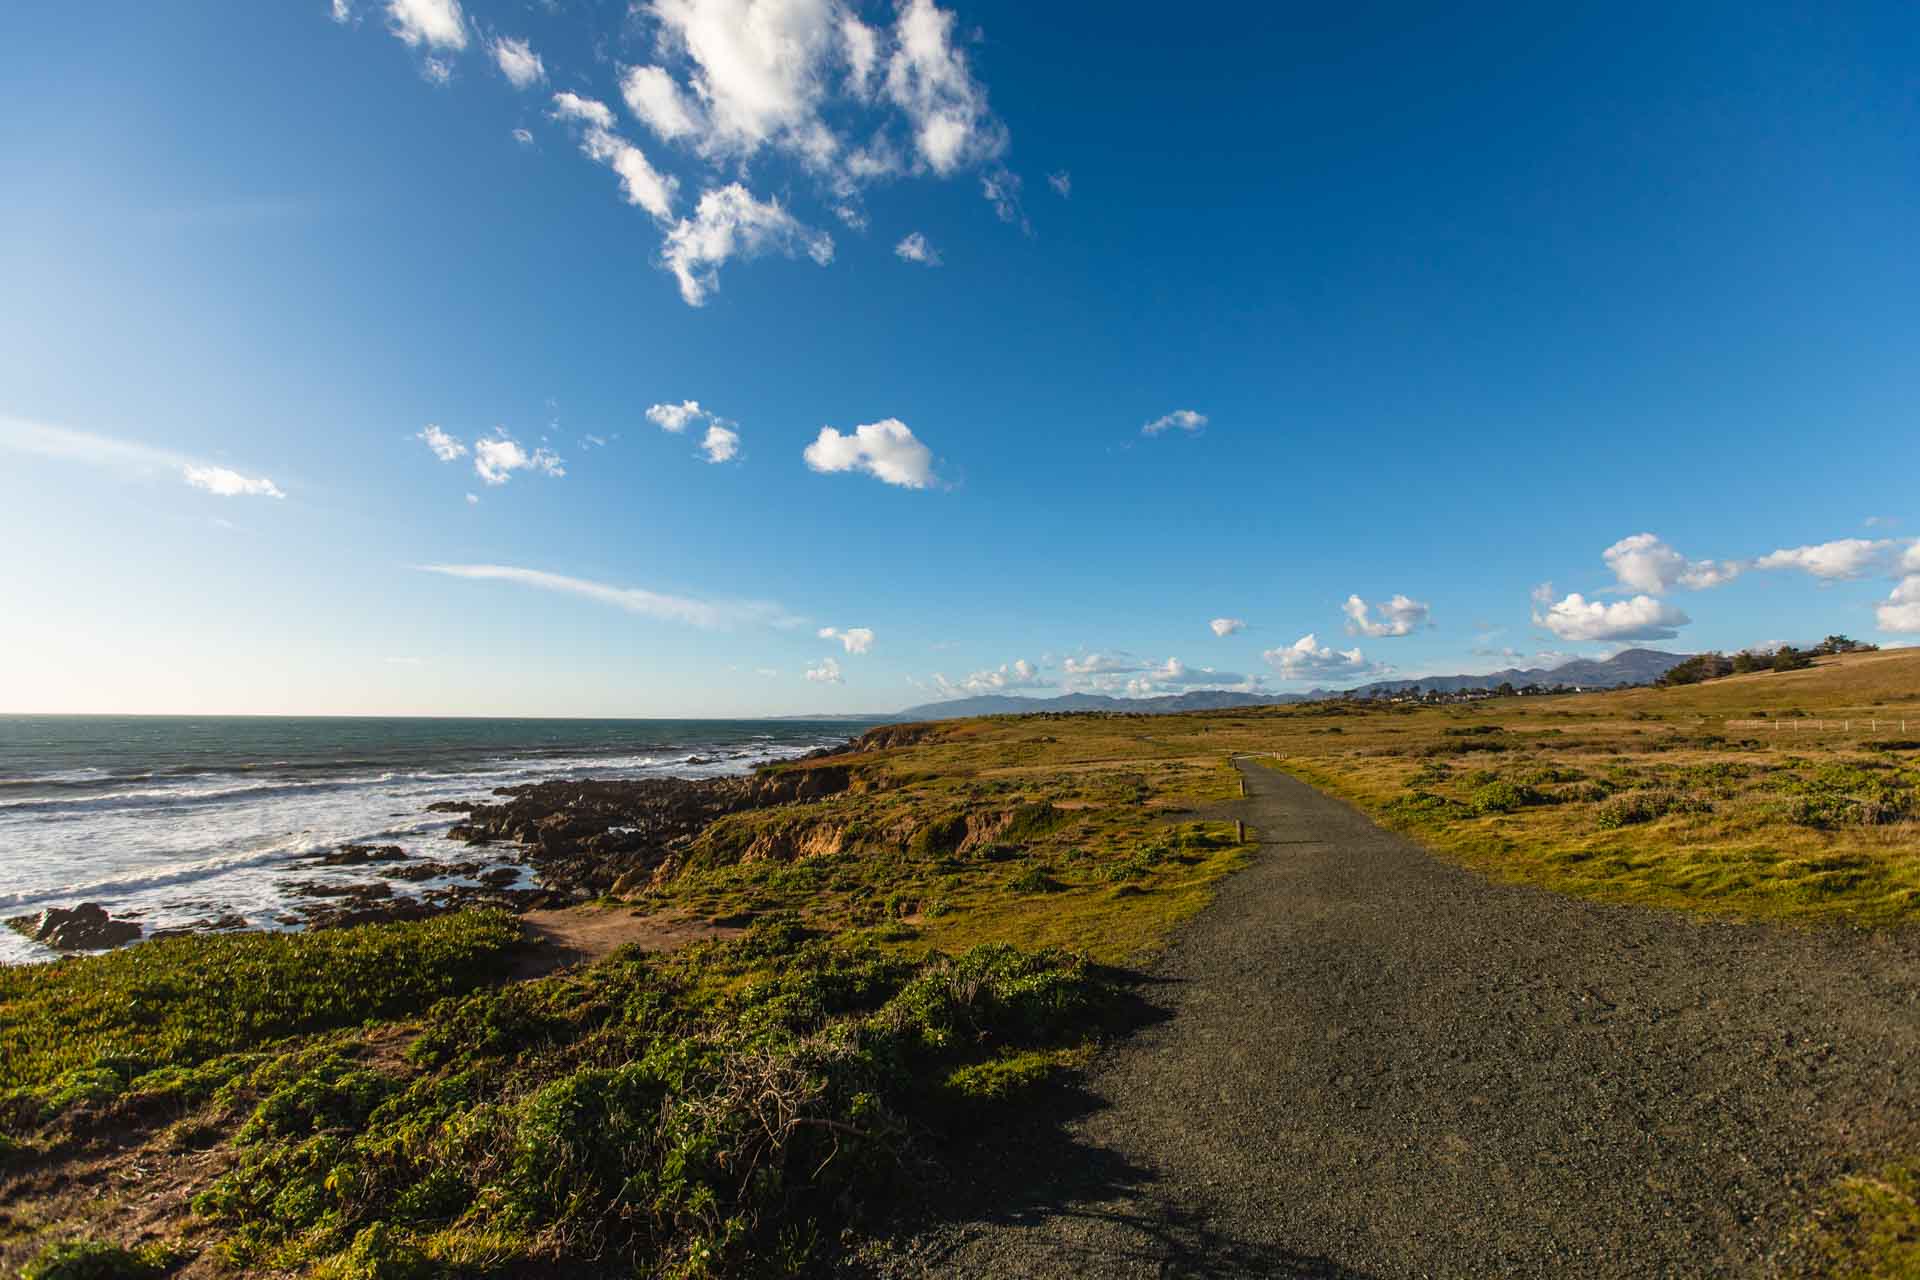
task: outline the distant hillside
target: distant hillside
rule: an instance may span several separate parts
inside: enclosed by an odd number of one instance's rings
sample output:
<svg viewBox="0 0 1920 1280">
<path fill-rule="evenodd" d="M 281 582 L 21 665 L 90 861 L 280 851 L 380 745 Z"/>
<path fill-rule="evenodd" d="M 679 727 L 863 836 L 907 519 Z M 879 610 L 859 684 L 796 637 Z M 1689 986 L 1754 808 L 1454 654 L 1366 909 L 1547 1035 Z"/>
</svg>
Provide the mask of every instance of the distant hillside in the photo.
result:
<svg viewBox="0 0 1920 1280">
<path fill-rule="evenodd" d="M 1518 688 L 1531 684 L 1573 686 L 1583 688 L 1610 688 L 1650 683 L 1691 656 L 1644 649 L 1628 649 L 1604 661 L 1578 660 L 1553 668 L 1506 669 L 1482 675 L 1433 676 L 1416 679 L 1379 681 L 1351 691 L 1359 696 L 1396 692 L 1416 685 L 1425 691 L 1448 692 L 1496 688 L 1507 682 Z"/>
<path fill-rule="evenodd" d="M 1230 692 L 1200 691 L 1146 698 L 1125 698 L 1079 693 L 1049 698 L 985 695 L 925 704 L 906 709 L 891 718 L 903 722 L 1004 714 L 1026 714 L 1038 712 L 1115 711 L 1158 714 L 1293 703 L 1330 695 L 1318 689 L 1310 694 L 1253 694 Z"/>
<path fill-rule="evenodd" d="M 1517 688 L 1533 685 L 1562 685 L 1593 689 L 1649 684 L 1689 656 L 1646 649 L 1629 649 L 1605 661 L 1577 660 L 1555 668 L 1507 669 L 1482 675 L 1439 676 L 1374 682 L 1348 691 L 1316 689 L 1307 693 L 1250 693 L 1201 691 L 1145 698 L 1125 698 L 1079 693 L 1050 698 L 986 695 L 918 705 L 889 718 L 900 721 L 934 720 L 988 715 L 1107 710 L 1154 714 L 1296 703 L 1349 694 L 1362 697 L 1388 694 L 1416 686 L 1424 690 L 1446 693 L 1495 688 L 1508 683 Z"/>
</svg>

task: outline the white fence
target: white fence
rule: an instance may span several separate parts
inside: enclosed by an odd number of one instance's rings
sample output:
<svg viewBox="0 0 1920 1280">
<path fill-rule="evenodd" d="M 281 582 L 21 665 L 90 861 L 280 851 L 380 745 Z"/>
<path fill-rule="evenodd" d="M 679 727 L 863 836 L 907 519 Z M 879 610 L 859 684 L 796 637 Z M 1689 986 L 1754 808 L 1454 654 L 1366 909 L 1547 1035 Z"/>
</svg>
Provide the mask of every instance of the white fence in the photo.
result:
<svg viewBox="0 0 1920 1280">
<path fill-rule="evenodd" d="M 1874 734 L 1885 732 L 1907 734 L 1910 722 L 1916 731 L 1920 731 L 1920 720 L 1867 718 L 1843 719 L 1838 720 L 1795 717 L 1783 717 L 1779 719 L 1759 719 L 1729 720 L 1725 722 L 1727 729 L 1762 730 L 1790 734 L 1805 732 L 1858 732 Z"/>
</svg>

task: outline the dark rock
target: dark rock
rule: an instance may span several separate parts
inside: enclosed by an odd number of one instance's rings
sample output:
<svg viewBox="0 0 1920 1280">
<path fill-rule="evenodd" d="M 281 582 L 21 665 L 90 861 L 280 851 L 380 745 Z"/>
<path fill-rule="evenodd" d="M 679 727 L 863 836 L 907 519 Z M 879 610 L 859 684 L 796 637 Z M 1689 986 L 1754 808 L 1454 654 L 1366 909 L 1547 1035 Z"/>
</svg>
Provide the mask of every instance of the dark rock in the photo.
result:
<svg viewBox="0 0 1920 1280">
<path fill-rule="evenodd" d="M 518 882 L 521 874 L 517 868 L 503 867 L 483 873 L 477 877 L 480 884 L 493 888 L 505 888 Z"/>
<path fill-rule="evenodd" d="M 94 903 L 84 903 L 70 909 L 48 908 L 34 915 L 17 917 L 7 920 L 8 925 L 32 940 L 61 951 L 104 950 L 120 946 L 142 937 L 142 926 L 131 921 L 113 919 L 105 909 Z"/>
<path fill-rule="evenodd" d="M 319 861 L 323 866 L 354 866 L 379 862 L 403 861 L 408 857 L 403 849 L 396 845 L 376 846 L 361 844 L 347 844 L 339 847 L 336 851 L 322 856 Z"/>
<path fill-rule="evenodd" d="M 211 932 L 230 932 L 244 930 L 250 927 L 247 918 L 231 912 L 190 922 L 183 925 L 154 930 L 149 936 L 153 940 Z"/>
<path fill-rule="evenodd" d="M 383 881 L 364 883 L 337 883 L 318 881 L 291 883 L 285 886 L 289 892 L 305 897 L 336 898 L 350 899 L 357 902 L 364 902 L 388 899 L 392 896 L 392 886 Z"/>
</svg>

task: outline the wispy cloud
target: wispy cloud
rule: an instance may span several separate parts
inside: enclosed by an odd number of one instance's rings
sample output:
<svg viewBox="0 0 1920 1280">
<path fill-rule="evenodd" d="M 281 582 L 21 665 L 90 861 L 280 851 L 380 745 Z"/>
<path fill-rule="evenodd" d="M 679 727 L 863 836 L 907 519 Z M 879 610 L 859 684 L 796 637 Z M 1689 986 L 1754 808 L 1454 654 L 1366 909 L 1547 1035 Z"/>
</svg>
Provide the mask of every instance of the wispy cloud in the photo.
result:
<svg viewBox="0 0 1920 1280">
<path fill-rule="evenodd" d="M 941 255 L 929 242 L 923 233 L 917 231 L 910 233 L 894 246 L 894 254 L 902 260 L 936 268 L 942 264 Z"/>
<path fill-rule="evenodd" d="M 1427 625 L 1431 613 L 1429 604 L 1416 601 L 1403 594 L 1395 594 L 1390 600 L 1371 605 L 1372 617 L 1369 604 L 1357 595 L 1350 595 L 1342 608 L 1348 619 L 1346 626 L 1348 634 L 1375 638 L 1404 637 Z"/>
<path fill-rule="evenodd" d="M 514 471 L 529 470 L 560 479 L 566 475 L 563 460 L 549 448 L 538 447 L 529 452 L 502 429 L 498 429 L 494 436 L 481 438 L 474 443 L 474 467 L 476 473 L 487 486 L 506 485 Z"/>
<path fill-rule="evenodd" d="M 950 679 L 937 671 L 931 677 L 932 688 L 942 697 L 1003 693 L 1021 689 L 1055 688 L 1055 682 L 1044 675 L 1037 664 L 1029 660 L 1020 659 L 997 667 L 976 671 L 958 679 Z"/>
<path fill-rule="evenodd" d="M 1338 650 L 1319 642 L 1316 635 L 1309 633 L 1293 644 L 1265 651 L 1261 657 L 1286 680 L 1320 679 L 1351 680 L 1384 673 L 1388 668 L 1366 659 L 1360 649 Z"/>
<path fill-rule="evenodd" d="M 1196 433 L 1208 424 L 1209 418 L 1204 414 L 1191 409 L 1175 410 L 1145 424 L 1140 433 L 1147 436 L 1155 436 L 1170 430 L 1177 430 L 1189 433 Z"/>
<path fill-rule="evenodd" d="M 864 655 L 870 653 L 876 634 L 869 628 L 859 627 L 843 629 L 831 627 L 820 628 L 817 634 L 818 638 L 838 640 L 849 655 Z"/>
<path fill-rule="evenodd" d="M 138 474 L 173 473 L 191 487 L 223 497 L 248 496 L 282 498 L 286 495 L 272 480 L 166 449 L 128 440 L 0 416 L 0 449 Z"/>
<path fill-rule="evenodd" d="M 543 60 L 531 47 L 527 40 L 502 37 L 492 41 L 491 50 L 497 67 L 514 88 L 523 90 L 545 81 L 546 71 Z"/>
<path fill-rule="evenodd" d="M 474 581 L 504 582 L 544 591 L 576 596 L 641 616 L 708 629 L 727 629 L 735 626 L 758 625 L 787 628 L 800 622 L 774 603 L 750 601 L 710 601 L 652 591 L 644 588 L 618 586 L 522 567 L 487 564 L 426 564 L 414 566 L 421 571 Z"/>
<path fill-rule="evenodd" d="M 739 424 L 702 407 L 698 401 L 689 399 L 678 403 L 656 403 L 645 410 L 645 416 L 665 431 L 676 434 L 683 433 L 688 426 L 704 422 L 708 425 L 699 447 L 706 461 L 717 464 L 733 460 L 738 456 L 740 445 Z"/>
<path fill-rule="evenodd" d="M 1214 636 L 1223 638 L 1244 630 L 1248 624 L 1242 619 L 1227 617 L 1215 617 L 1208 624 Z"/>
</svg>

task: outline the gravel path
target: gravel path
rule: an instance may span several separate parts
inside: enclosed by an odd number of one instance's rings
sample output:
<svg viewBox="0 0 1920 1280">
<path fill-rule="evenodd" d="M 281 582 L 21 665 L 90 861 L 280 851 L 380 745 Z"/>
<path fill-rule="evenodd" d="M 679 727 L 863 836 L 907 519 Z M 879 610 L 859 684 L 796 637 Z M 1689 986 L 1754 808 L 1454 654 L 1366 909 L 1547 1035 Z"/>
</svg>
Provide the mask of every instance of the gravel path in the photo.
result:
<svg viewBox="0 0 1920 1280">
<path fill-rule="evenodd" d="M 879 1269 L 899 1276 L 1670 1276 L 1795 1274 L 1789 1237 L 1827 1180 L 1891 1150 L 1920 1148 L 1920 947 L 1915 940 L 1717 924 L 1499 885 L 1445 864 L 1296 780 L 1246 763 L 1250 797 L 1227 812 L 1257 828 L 1262 853 L 1179 938 L 1155 971 L 1148 995 L 1166 1016 L 1105 1057 L 1090 1083 L 1096 1105 L 1068 1126 L 1011 1139 L 981 1163 L 999 1171 L 972 1199 L 984 1212 L 925 1230 Z"/>
</svg>

